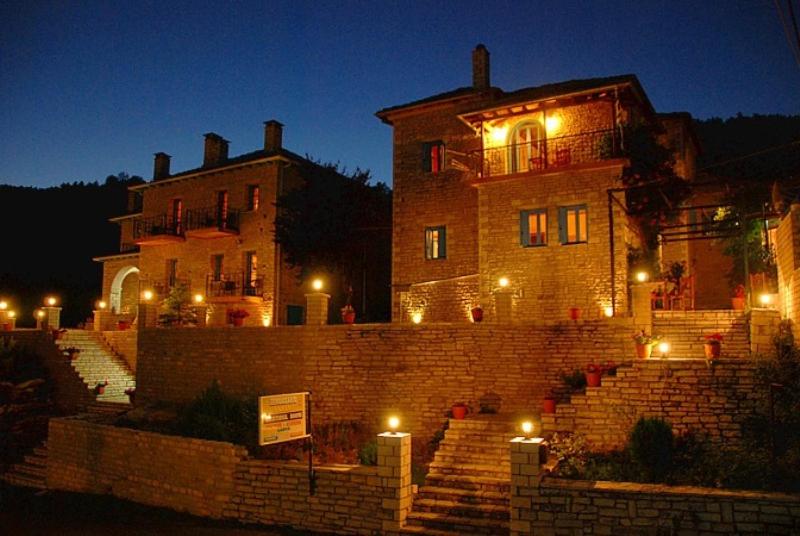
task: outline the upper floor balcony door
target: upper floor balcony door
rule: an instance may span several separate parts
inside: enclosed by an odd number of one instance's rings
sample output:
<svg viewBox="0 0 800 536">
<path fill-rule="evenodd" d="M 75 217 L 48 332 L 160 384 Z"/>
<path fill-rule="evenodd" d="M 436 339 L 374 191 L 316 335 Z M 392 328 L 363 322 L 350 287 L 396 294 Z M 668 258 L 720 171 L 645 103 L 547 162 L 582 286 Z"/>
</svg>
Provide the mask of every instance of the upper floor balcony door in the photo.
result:
<svg viewBox="0 0 800 536">
<path fill-rule="evenodd" d="M 544 143 L 545 137 L 541 123 L 537 121 L 525 121 L 518 124 L 510 133 L 508 147 L 509 153 L 507 161 L 509 165 L 508 173 L 517 173 L 541 169 L 544 161 Z"/>
</svg>

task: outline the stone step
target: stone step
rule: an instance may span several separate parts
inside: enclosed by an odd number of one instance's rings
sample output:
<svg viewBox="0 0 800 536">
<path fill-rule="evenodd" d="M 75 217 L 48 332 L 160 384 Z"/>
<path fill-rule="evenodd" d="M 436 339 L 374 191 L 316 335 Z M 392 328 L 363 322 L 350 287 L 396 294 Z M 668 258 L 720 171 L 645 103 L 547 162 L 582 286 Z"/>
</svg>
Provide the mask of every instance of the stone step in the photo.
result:
<svg viewBox="0 0 800 536">
<path fill-rule="evenodd" d="M 494 467 L 500 467 L 504 469 L 510 469 L 510 452 L 506 452 L 505 459 L 498 455 L 484 455 L 474 452 L 451 452 L 440 450 L 436 452 L 433 463 L 440 465 L 460 466 L 465 464 Z"/>
<path fill-rule="evenodd" d="M 417 498 L 413 501 L 413 511 L 418 512 L 424 512 L 439 513 L 451 516 L 470 518 L 487 519 L 510 520 L 510 508 L 509 504 L 502 505 L 477 503 L 479 504 L 471 504 L 441 499 Z"/>
<path fill-rule="evenodd" d="M 473 518 L 468 518 L 432 512 L 417 512 L 413 511 L 408 514 L 407 521 L 408 525 L 415 526 L 420 526 L 431 529 L 454 531 L 460 534 L 481 534 L 497 536 L 508 534 L 509 526 L 509 522 L 505 520 Z"/>
<path fill-rule="evenodd" d="M 456 430 L 450 429 L 445 432 L 445 437 L 444 441 L 448 440 L 465 441 L 474 443 L 481 442 L 492 444 L 498 446 L 505 441 L 509 441 L 519 434 L 512 432 L 503 432 L 501 433 L 489 431 L 467 430 Z"/>
<path fill-rule="evenodd" d="M 491 476 L 483 476 L 452 474 L 430 473 L 426 476 L 425 483 L 425 487 L 429 486 L 456 489 L 479 491 L 488 491 L 502 493 L 510 493 L 510 476 L 502 478 Z"/>
<path fill-rule="evenodd" d="M 430 473 L 447 475 L 484 476 L 501 479 L 505 478 L 510 482 L 510 461 L 507 465 L 501 464 L 495 465 L 464 463 L 459 463 L 455 464 L 439 462 L 435 460 L 429 466 Z"/>
<path fill-rule="evenodd" d="M 448 430 L 470 430 L 481 431 L 504 432 L 513 432 L 518 424 L 512 421 L 498 420 L 466 419 L 453 419 L 449 419 Z"/>
<path fill-rule="evenodd" d="M 494 444 L 457 442 L 444 440 L 440 443 L 437 452 L 445 453 L 453 455 L 461 454 L 474 453 L 490 456 L 497 458 L 501 458 L 508 455 L 510 449 L 508 443 L 504 443 L 502 446 Z"/>
<path fill-rule="evenodd" d="M 48 459 L 46 455 L 40 455 L 35 453 L 26 455 L 24 456 L 25 463 L 36 466 L 42 466 L 46 467 Z"/>
<path fill-rule="evenodd" d="M 508 507 L 510 499 L 510 494 L 493 491 L 485 491 L 433 486 L 423 486 L 418 490 L 417 498 L 450 501 L 465 504 L 479 504 L 496 505 Z"/>
<path fill-rule="evenodd" d="M 1 476 L 0 478 L 11 485 L 39 489 L 46 489 L 46 481 L 39 478 L 32 478 L 9 472 Z"/>
<path fill-rule="evenodd" d="M 399 530 L 399 534 L 411 534 L 421 536 L 459 536 L 463 533 L 446 530 L 434 529 L 417 525 L 407 525 Z"/>
<path fill-rule="evenodd" d="M 38 478 L 43 480 L 46 479 L 47 468 L 46 465 L 35 465 L 27 463 L 20 463 L 12 465 L 11 472 L 13 473 L 28 478 Z"/>
</svg>

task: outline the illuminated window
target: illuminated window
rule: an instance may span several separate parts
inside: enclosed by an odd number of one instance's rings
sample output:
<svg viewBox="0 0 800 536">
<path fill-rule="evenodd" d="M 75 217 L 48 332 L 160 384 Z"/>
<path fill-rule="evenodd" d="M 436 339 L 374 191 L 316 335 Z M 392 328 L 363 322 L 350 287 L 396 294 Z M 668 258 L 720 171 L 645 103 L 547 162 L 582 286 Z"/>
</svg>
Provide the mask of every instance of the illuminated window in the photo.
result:
<svg viewBox="0 0 800 536">
<path fill-rule="evenodd" d="M 588 241 L 588 214 L 586 205 L 575 205 L 577 206 L 561 207 L 559 210 L 559 231 L 561 244 L 565 244 L 584 243 Z"/>
<path fill-rule="evenodd" d="M 440 226 L 438 227 L 430 227 L 425 229 L 425 255 L 426 259 L 442 259 L 446 258 L 446 226 Z"/>
<path fill-rule="evenodd" d="M 260 189 L 258 185 L 248 185 L 247 190 L 247 210 L 252 211 L 257 211 L 259 207 L 260 195 Z"/>
<path fill-rule="evenodd" d="M 181 199 L 172 199 L 172 217 L 173 229 L 176 234 L 182 234 L 182 221 L 183 205 Z"/>
<path fill-rule="evenodd" d="M 543 246 L 547 244 L 547 213 L 546 209 L 537 209 L 533 210 L 525 210 L 520 212 L 520 244 L 525 247 Z"/>
<path fill-rule="evenodd" d="M 428 172 L 437 173 L 443 170 L 444 168 L 445 146 L 442 141 L 431 141 L 422 144 L 423 152 L 423 171 Z"/>
<path fill-rule="evenodd" d="M 255 251 L 250 251 L 245 253 L 245 280 L 246 284 L 245 293 L 247 295 L 254 296 L 257 294 L 258 284 L 257 261 L 257 255 Z"/>
<path fill-rule="evenodd" d="M 543 154 L 541 153 L 543 134 L 541 124 L 537 122 L 526 121 L 516 126 L 511 134 L 511 144 L 509 147 L 509 161 L 511 173 L 541 170 L 544 166 Z"/>
<path fill-rule="evenodd" d="M 228 191 L 217 191 L 217 202 L 216 209 L 217 223 L 218 227 L 223 228 L 227 227 L 228 209 Z"/>
<path fill-rule="evenodd" d="M 211 256 L 212 280 L 215 281 L 220 281 L 222 277 L 223 271 L 223 260 L 224 256 L 221 254 Z"/>
</svg>

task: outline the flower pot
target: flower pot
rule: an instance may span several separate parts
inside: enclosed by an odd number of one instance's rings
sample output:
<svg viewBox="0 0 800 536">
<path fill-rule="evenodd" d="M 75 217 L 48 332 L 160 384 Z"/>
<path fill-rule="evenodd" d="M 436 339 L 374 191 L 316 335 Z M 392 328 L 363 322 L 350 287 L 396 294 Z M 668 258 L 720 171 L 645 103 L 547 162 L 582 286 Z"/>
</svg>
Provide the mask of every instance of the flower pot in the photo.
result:
<svg viewBox="0 0 800 536">
<path fill-rule="evenodd" d="M 549 397 L 545 397 L 543 401 L 542 411 L 546 414 L 552 414 L 556 412 L 556 399 Z"/>
<path fill-rule="evenodd" d="M 652 350 L 652 344 L 642 344 L 636 343 L 636 354 L 638 358 L 642 359 L 646 359 L 650 358 Z"/>
<path fill-rule="evenodd" d="M 99 385 L 96 388 L 96 394 L 99 395 L 103 395 L 105 391 L 105 386 Z"/>
<path fill-rule="evenodd" d="M 467 406 L 461 405 L 455 405 L 451 408 L 454 419 L 460 419 L 458 420 L 464 419 L 468 412 Z"/>
<path fill-rule="evenodd" d="M 243 326 L 244 322 L 244 317 L 235 316 L 230 319 L 232 319 L 232 323 L 234 327 L 239 327 Z"/>
<path fill-rule="evenodd" d="M 480 307 L 475 307 L 471 309 L 471 315 L 473 322 L 477 323 L 482 321 L 483 319 L 483 309 Z"/>
<path fill-rule="evenodd" d="M 721 343 L 717 341 L 709 341 L 704 344 L 705 357 L 710 360 L 717 359 L 720 357 L 721 351 Z"/>
<path fill-rule="evenodd" d="M 343 323 L 348 324 L 353 324 L 355 321 L 356 315 L 355 311 L 350 311 L 352 312 L 342 312 L 341 314 Z"/>
<path fill-rule="evenodd" d="M 130 322 L 126 320 L 121 320 L 119 321 L 118 322 L 118 330 L 122 331 L 125 330 L 129 329 L 130 325 Z"/>
<path fill-rule="evenodd" d="M 732 297 L 731 299 L 732 309 L 737 310 L 744 310 L 745 306 L 745 298 L 743 297 Z"/>
<path fill-rule="evenodd" d="M 588 387 L 601 387 L 601 380 L 602 374 L 598 370 L 594 372 L 586 372 L 585 374 Z"/>
<path fill-rule="evenodd" d="M 3 331 L 12 331 L 12 324 L 10 323 L 5 323 L 2 325 Z"/>
<path fill-rule="evenodd" d="M 582 312 L 580 308 L 576 307 L 570 307 L 568 312 L 569 314 L 569 318 L 572 320 L 578 320 L 580 317 Z"/>
</svg>

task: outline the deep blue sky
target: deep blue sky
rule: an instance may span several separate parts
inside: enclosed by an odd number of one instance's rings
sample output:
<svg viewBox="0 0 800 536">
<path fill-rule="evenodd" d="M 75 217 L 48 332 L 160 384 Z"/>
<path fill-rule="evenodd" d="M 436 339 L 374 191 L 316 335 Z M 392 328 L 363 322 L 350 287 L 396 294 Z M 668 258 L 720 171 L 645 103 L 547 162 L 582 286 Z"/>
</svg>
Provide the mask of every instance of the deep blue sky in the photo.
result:
<svg viewBox="0 0 800 536">
<path fill-rule="evenodd" d="M 685 110 L 700 118 L 758 113 L 800 114 L 800 69 L 793 59 L 772 0 L 664 1 L 428 2 L 172 2 L 7 1 L 0 4 L 0 183 L 47 186 L 74 180 L 98 180 L 120 171 L 152 177 L 152 153 L 162 150 L 172 155 L 172 172 L 200 165 L 204 132 L 215 131 L 231 141 L 231 156 L 262 147 L 262 122 L 273 117 L 285 124 L 284 145 L 292 151 L 348 166 L 370 168 L 377 179 L 391 182 L 391 129 L 372 115 L 379 109 L 471 84 L 470 53 L 475 44 L 483 41 L 491 52 L 492 83 L 507 90 L 577 78 L 636 73 L 658 111 Z"/>
</svg>

